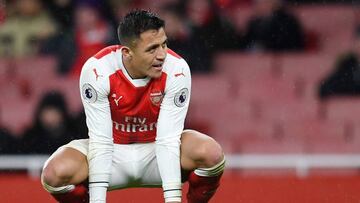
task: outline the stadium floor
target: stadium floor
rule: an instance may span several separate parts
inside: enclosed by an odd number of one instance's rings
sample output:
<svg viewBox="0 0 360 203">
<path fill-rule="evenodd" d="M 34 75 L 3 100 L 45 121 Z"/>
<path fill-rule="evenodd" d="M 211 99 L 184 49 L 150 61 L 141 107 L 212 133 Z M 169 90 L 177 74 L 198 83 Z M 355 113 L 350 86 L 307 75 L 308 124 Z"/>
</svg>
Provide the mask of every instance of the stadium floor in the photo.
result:
<svg viewBox="0 0 360 203">
<path fill-rule="evenodd" d="M 211 203 L 242 203 L 317 203 L 351 203 L 360 202 L 360 176 L 353 175 L 331 176 L 314 176 L 306 178 L 297 178 L 294 176 L 283 175 L 269 176 L 244 176 L 238 173 L 229 173 L 224 175 L 221 187 Z M 0 174 L 0 199 L 2 203 L 21 203 L 25 202 L 30 203 L 56 203 L 42 188 L 38 179 L 31 179 L 25 174 L 5 174 Z M 162 197 L 161 189 L 137 189 L 139 188 L 109 192 L 108 197 L 108 203 L 134 203 L 139 202 L 156 203 L 163 202 Z M 185 185 L 183 190 L 187 190 L 187 185 Z"/>
</svg>

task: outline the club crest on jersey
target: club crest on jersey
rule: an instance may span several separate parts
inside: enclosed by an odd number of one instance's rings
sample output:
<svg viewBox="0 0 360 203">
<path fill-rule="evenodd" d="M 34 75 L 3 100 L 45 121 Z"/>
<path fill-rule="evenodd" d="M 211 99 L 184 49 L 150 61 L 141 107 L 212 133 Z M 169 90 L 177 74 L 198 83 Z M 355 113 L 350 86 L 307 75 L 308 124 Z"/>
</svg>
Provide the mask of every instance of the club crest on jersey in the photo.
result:
<svg viewBox="0 0 360 203">
<path fill-rule="evenodd" d="M 97 93 L 94 87 L 92 87 L 89 83 L 85 83 L 82 87 L 82 96 L 84 100 L 90 103 L 94 103 L 97 99 Z"/>
<path fill-rule="evenodd" d="M 158 106 L 160 105 L 162 101 L 164 96 L 162 92 L 160 91 L 156 92 L 154 92 L 150 93 L 150 99 L 153 105 Z"/>
<path fill-rule="evenodd" d="M 186 88 L 181 89 L 179 92 L 178 91 L 175 95 L 174 100 L 175 105 L 179 107 L 183 107 L 186 103 L 187 99 L 188 101 L 189 94 L 189 90 Z"/>
</svg>

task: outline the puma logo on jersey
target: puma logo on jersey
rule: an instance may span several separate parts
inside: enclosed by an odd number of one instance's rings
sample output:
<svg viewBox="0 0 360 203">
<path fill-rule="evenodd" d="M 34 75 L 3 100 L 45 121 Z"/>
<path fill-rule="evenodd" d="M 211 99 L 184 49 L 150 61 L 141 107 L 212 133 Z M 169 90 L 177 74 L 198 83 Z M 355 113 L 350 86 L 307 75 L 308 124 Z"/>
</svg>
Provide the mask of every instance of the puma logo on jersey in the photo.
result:
<svg viewBox="0 0 360 203">
<path fill-rule="evenodd" d="M 96 77 L 96 81 L 99 77 L 103 77 L 103 75 L 100 75 L 98 74 L 96 69 L 94 67 L 93 71 Z"/>
<path fill-rule="evenodd" d="M 119 100 L 123 98 L 123 96 L 119 96 L 118 99 L 116 94 L 113 94 L 112 97 L 113 98 L 116 105 L 117 107 L 118 105 Z"/>
<path fill-rule="evenodd" d="M 175 77 L 184 76 L 185 78 L 185 74 L 183 72 L 183 68 L 181 73 L 178 73 L 174 74 Z"/>
</svg>

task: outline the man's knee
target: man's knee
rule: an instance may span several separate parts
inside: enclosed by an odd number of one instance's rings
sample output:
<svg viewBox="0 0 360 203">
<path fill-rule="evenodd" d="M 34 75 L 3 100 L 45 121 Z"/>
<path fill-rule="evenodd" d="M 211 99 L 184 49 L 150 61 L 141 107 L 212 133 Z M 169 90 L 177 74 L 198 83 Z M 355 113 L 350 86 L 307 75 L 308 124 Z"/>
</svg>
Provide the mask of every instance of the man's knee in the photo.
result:
<svg viewBox="0 0 360 203">
<path fill-rule="evenodd" d="M 197 155 L 200 159 L 202 163 L 203 166 L 199 166 L 202 167 L 211 167 L 217 164 L 223 160 L 223 152 L 221 147 L 213 138 L 209 137 L 207 138 L 210 138 L 206 140 L 202 143 L 200 145 L 196 151 L 197 151 L 198 155 Z"/>
<path fill-rule="evenodd" d="M 185 148 L 192 152 L 191 153 L 192 160 L 196 162 L 197 167 L 211 167 L 221 162 L 224 158 L 223 150 L 222 149 L 220 145 L 212 138 L 206 135 L 196 131 L 191 130 L 188 130 L 184 131 L 184 138 L 187 139 L 186 144 L 188 144 L 193 145 L 189 148 Z"/>
<path fill-rule="evenodd" d="M 42 182 L 48 185 L 53 187 L 57 187 L 69 184 L 75 184 L 79 183 L 83 181 L 87 178 L 87 161 L 86 156 L 77 150 L 70 148 L 63 148 L 54 153 L 45 164 L 42 173 Z"/>
<path fill-rule="evenodd" d="M 54 187 L 58 187 L 63 185 L 66 184 L 66 180 L 68 180 L 72 177 L 70 176 L 72 175 L 68 174 L 67 167 L 66 165 L 58 162 L 54 160 L 50 160 L 44 167 L 42 172 L 41 177 L 43 184 L 46 183 L 46 184 Z"/>
</svg>

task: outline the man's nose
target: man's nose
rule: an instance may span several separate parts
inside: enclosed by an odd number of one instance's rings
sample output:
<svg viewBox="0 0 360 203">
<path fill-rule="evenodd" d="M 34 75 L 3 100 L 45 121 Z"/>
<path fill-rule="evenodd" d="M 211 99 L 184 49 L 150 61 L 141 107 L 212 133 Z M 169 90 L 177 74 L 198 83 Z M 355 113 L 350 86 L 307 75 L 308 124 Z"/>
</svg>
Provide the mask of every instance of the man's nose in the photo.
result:
<svg viewBox="0 0 360 203">
<path fill-rule="evenodd" d="M 165 47 L 166 48 L 161 47 L 158 49 L 157 58 L 157 59 L 162 60 L 164 60 L 166 56 L 167 52 L 167 48 Z"/>
</svg>

